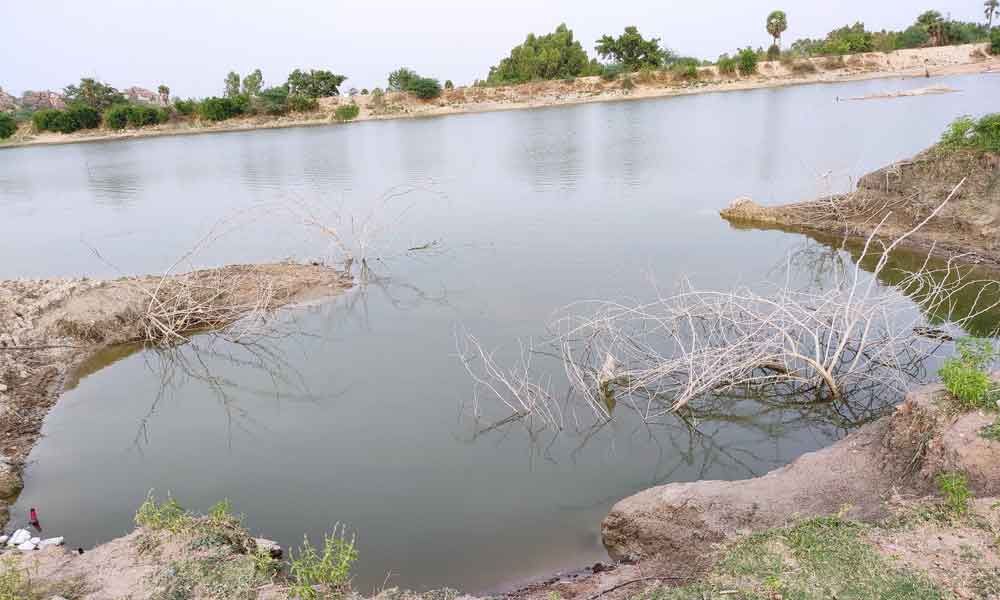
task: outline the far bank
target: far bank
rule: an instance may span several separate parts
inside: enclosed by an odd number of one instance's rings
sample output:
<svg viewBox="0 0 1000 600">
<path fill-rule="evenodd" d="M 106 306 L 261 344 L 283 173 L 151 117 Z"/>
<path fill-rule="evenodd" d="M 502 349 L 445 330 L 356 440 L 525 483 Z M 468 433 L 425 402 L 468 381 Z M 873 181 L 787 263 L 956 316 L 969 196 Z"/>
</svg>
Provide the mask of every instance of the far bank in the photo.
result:
<svg viewBox="0 0 1000 600">
<path fill-rule="evenodd" d="M 63 134 L 49 132 L 37 134 L 24 127 L 9 140 L 0 144 L 0 149 L 17 147 L 132 139 L 137 138 L 345 124 L 337 120 L 335 112 L 339 106 L 354 103 L 359 107 L 358 116 L 351 121 L 389 120 L 529 109 L 590 103 L 648 99 L 821 83 L 835 83 L 892 78 L 938 77 L 953 75 L 1000 73 L 1000 57 L 990 55 L 984 43 L 879 53 L 875 52 L 842 57 L 802 59 L 793 63 L 763 62 L 754 76 L 721 75 L 715 67 L 701 67 L 696 80 L 678 79 L 669 72 L 657 72 L 608 81 L 596 76 L 564 81 L 543 81 L 511 86 L 487 87 L 462 87 L 446 91 L 438 100 L 422 101 L 405 92 L 388 93 L 379 107 L 371 96 L 320 98 L 318 111 L 273 117 L 261 116 L 239 118 L 213 123 L 185 119 L 145 128 L 110 131 L 102 129 Z"/>
</svg>

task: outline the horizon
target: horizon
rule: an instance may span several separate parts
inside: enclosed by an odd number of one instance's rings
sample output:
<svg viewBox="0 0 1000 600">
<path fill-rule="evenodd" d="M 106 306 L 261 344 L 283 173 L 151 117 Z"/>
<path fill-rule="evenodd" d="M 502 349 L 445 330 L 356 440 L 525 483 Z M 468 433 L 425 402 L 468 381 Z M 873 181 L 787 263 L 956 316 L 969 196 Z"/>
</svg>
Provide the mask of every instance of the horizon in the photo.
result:
<svg viewBox="0 0 1000 600">
<path fill-rule="evenodd" d="M 936 10 L 955 20 L 981 22 L 983 6 L 976 0 L 952 0 L 918 8 L 902 0 L 877 3 L 846 0 L 834 14 L 805 0 L 778 2 L 755 0 L 721 10 L 720 3 L 658 7 L 650 0 L 627 0 L 610 8 L 604 5 L 572 5 L 566 0 L 556 0 L 540 7 L 522 0 L 500 6 L 470 7 L 455 0 L 437 0 L 427 7 L 391 0 L 376 7 L 304 0 L 295 8 L 255 5 L 225 0 L 208 9 L 189 0 L 180 0 L 176 9 L 142 22 L 124 0 L 104 0 L 84 6 L 64 1 L 43 6 L 19 4 L 12 7 L 12 23 L 46 23 L 46 37 L 55 36 L 73 52 L 25 52 L 39 45 L 35 28 L 19 27 L 0 41 L 1 53 L 13 58 L 0 78 L 0 89 L 19 97 L 26 91 L 59 91 L 83 77 L 93 77 L 122 90 L 135 86 L 153 90 L 165 83 L 174 98 L 221 96 L 225 74 L 234 70 L 242 76 L 260 67 L 267 86 L 280 85 L 293 69 L 326 69 L 348 77 L 341 90 L 385 87 L 387 73 L 404 65 L 423 75 L 463 86 L 480 79 L 530 33 L 546 34 L 565 22 L 590 56 L 595 58 L 594 43 L 602 34 L 618 35 L 627 25 L 636 25 L 645 37 L 659 37 L 663 46 L 679 54 L 710 60 L 748 45 L 765 47 L 771 42 L 763 26 L 768 13 L 778 8 L 788 13 L 789 25 L 781 44 L 787 48 L 795 39 L 824 37 L 829 30 L 861 20 L 871 30 L 902 30 L 926 10 Z"/>
</svg>

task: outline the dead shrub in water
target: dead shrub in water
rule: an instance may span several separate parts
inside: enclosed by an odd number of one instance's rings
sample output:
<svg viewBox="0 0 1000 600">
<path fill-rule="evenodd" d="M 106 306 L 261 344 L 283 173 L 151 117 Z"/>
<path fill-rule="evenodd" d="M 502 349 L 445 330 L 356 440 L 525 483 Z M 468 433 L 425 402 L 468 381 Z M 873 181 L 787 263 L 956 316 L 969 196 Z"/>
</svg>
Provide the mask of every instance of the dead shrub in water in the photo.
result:
<svg viewBox="0 0 1000 600">
<path fill-rule="evenodd" d="M 678 292 L 647 303 L 592 302 L 569 305 L 549 326 L 570 387 L 599 418 L 610 419 L 612 407 L 625 403 L 648 422 L 714 394 L 763 392 L 817 401 L 844 399 L 875 384 L 901 396 L 915 379 L 924 361 L 940 348 L 941 340 L 924 338 L 919 332 L 928 326 L 928 314 L 950 318 L 950 302 L 971 284 L 960 277 L 940 277 L 925 266 L 903 276 L 893 288 L 879 284 L 879 275 L 888 268 L 890 254 L 941 211 L 959 187 L 923 221 L 891 242 L 878 241 L 879 225 L 869 237 L 851 275 L 838 275 L 833 283 L 817 290 L 801 289 L 786 282 L 763 292 L 748 287 L 724 291 L 699 290 L 686 283 Z M 520 416 L 531 415 L 558 426 L 563 416 L 546 383 L 534 383 L 529 359 L 511 369 L 500 368 L 470 335 L 460 353 L 475 382 Z M 976 306 L 969 314 L 953 319 L 956 327 L 991 307 Z M 862 276 L 862 265 L 869 256 L 877 260 L 871 275 Z"/>
</svg>

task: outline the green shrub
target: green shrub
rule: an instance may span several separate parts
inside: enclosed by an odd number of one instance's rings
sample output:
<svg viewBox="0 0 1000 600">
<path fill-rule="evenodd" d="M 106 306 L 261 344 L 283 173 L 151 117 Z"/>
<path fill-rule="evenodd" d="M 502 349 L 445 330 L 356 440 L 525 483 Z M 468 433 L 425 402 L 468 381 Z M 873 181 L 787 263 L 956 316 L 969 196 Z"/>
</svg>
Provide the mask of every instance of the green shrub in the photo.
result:
<svg viewBox="0 0 1000 600">
<path fill-rule="evenodd" d="M 442 89 L 438 80 L 430 78 L 418 77 L 410 82 L 407 90 L 419 98 L 425 100 L 434 99 L 441 95 Z"/>
<path fill-rule="evenodd" d="M 681 80 L 694 81 L 699 78 L 698 68 L 692 64 L 677 64 L 670 69 L 675 79 Z"/>
<path fill-rule="evenodd" d="M 64 133 L 71 133 L 80 129 L 80 125 L 72 115 L 66 111 L 50 109 L 35 112 L 32 118 L 34 126 L 37 132 L 50 131 Z"/>
<path fill-rule="evenodd" d="M 940 473 L 935 480 L 937 486 L 944 499 L 946 508 L 955 516 L 962 516 L 967 513 L 969 502 L 971 498 L 971 493 L 968 487 L 967 479 L 964 474 L 955 472 Z"/>
<path fill-rule="evenodd" d="M 990 394 L 992 383 L 985 369 L 996 357 L 996 353 L 990 340 L 979 338 L 965 338 L 956 343 L 958 355 L 947 360 L 938 372 L 945 386 L 963 409 L 969 410 L 988 407 L 991 401 Z"/>
<path fill-rule="evenodd" d="M 289 108 L 288 102 L 289 98 L 288 86 L 277 86 L 262 90 L 254 100 L 257 110 L 266 114 L 274 116 L 278 115 L 282 115 L 288 112 Z"/>
<path fill-rule="evenodd" d="M 990 53 L 994 55 L 1000 55 L 1000 27 L 999 27 L 992 30 L 990 36 Z"/>
<path fill-rule="evenodd" d="M 335 116 L 336 120 L 343 122 L 349 121 L 355 119 L 360 114 L 360 109 L 358 105 L 352 103 L 338 107 L 335 111 Z"/>
<path fill-rule="evenodd" d="M 737 66 L 739 73 L 744 76 L 748 76 L 757 73 L 758 57 L 756 51 L 749 47 L 745 49 L 740 50 L 736 58 Z"/>
<path fill-rule="evenodd" d="M 178 114 L 185 116 L 191 116 L 198 110 L 198 102 L 192 99 L 187 100 L 176 100 L 174 103 L 174 107 Z"/>
<path fill-rule="evenodd" d="M 129 106 L 124 104 L 119 104 L 110 107 L 104 112 L 103 117 L 105 128 L 118 130 L 126 128 L 128 124 Z"/>
<path fill-rule="evenodd" d="M 198 106 L 198 114 L 201 118 L 212 121 L 220 121 L 236 117 L 244 112 L 243 107 L 234 98 L 222 97 L 211 97 L 203 100 Z"/>
<path fill-rule="evenodd" d="M 308 112 L 317 110 L 319 106 L 318 100 L 310 97 L 297 94 L 293 94 L 288 96 L 288 109 L 294 112 Z"/>
<path fill-rule="evenodd" d="M 966 148 L 986 152 L 1000 153 L 1000 113 L 986 115 L 977 120 L 968 116 L 962 116 L 951 123 L 943 134 L 940 143 L 944 147 L 951 149 Z"/>
<path fill-rule="evenodd" d="M 101 122 L 101 115 L 97 110 L 89 106 L 81 104 L 69 106 L 66 112 L 75 122 L 79 129 L 90 129 L 98 127 Z"/>
<path fill-rule="evenodd" d="M 626 74 L 622 79 L 621 86 L 623 90 L 627 93 L 631 92 L 635 88 L 635 84 L 630 74 Z"/>
<path fill-rule="evenodd" d="M 773 44 L 768 48 L 767 53 L 767 61 L 775 61 L 781 59 L 781 51 L 779 45 Z"/>
<path fill-rule="evenodd" d="M 609 64 L 603 65 L 600 75 L 604 81 L 612 81 L 618 78 L 625 70 L 624 66 L 618 63 L 611 63 Z"/>
<path fill-rule="evenodd" d="M 127 121 L 129 126 L 136 128 L 157 124 L 166 120 L 166 115 L 165 110 L 161 115 L 161 110 L 154 107 L 141 105 L 131 105 L 127 107 Z"/>
<path fill-rule="evenodd" d="M 731 75 L 735 74 L 737 69 L 736 60 L 727 54 L 723 54 L 719 58 L 716 64 L 720 75 Z"/>
<path fill-rule="evenodd" d="M 13 116 L 6 113 L 0 113 L 0 139 L 6 139 L 13 135 L 17 129 L 17 124 Z"/>
<path fill-rule="evenodd" d="M 304 537 L 304 543 L 297 556 L 290 556 L 289 572 L 292 580 L 290 592 L 292 596 L 304 600 L 312 600 L 334 596 L 344 592 L 349 582 L 351 567 L 359 556 L 353 539 L 347 539 L 346 533 L 342 527 L 335 527 L 332 534 L 325 536 L 322 555 L 311 546 L 308 537 Z"/>
<path fill-rule="evenodd" d="M 444 89 L 449 90 L 454 90 L 454 85 L 453 83 L 450 79 L 445 81 L 444 85 Z"/>
</svg>

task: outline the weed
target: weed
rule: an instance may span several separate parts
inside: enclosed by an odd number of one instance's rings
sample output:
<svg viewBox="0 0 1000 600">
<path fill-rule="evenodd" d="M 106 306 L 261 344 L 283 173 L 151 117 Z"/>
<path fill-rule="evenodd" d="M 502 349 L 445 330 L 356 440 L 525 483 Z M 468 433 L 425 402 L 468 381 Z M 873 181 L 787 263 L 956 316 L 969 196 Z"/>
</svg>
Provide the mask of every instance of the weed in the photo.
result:
<svg viewBox="0 0 1000 600">
<path fill-rule="evenodd" d="M 945 506 L 953 516 L 961 517 L 967 513 L 971 496 L 968 486 L 967 479 L 964 474 L 955 472 L 940 473 L 935 480 L 938 488 L 944 499 Z"/>
<path fill-rule="evenodd" d="M 168 494 L 167 500 L 158 504 L 151 490 L 146 499 L 139 508 L 135 516 L 135 524 L 156 531 L 168 531 L 176 533 L 184 529 L 190 524 L 191 516 Z"/>
<path fill-rule="evenodd" d="M 1000 416 L 993 424 L 988 425 L 981 430 L 980 436 L 988 440 L 1000 442 Z"/>
<path fill-rule="evenodd" d="M 338 107 L 335 111 L 335 117 L 337 121 L 343 122 L 350 121 L 358 117 L 360 110 L 359 105 L 352 103 Z"/>
<path fill-rule="evenodd" d="M 350 570 L 358 555 L 354 538 L 347 539 L 345 529 L 341 526 L 335 526 L 333 532 L 324 538 L 324 547 L 321 555 L 312 545 L 306 535 L 303 546 L 299 551 L 298 557 L 291 557 L 289 570 L 292 578 L 291 595 L 304 600 L 315 600 L 321 598 L 341 597 L 349 582 Z"/>
<path fill-rule="evenodd" d="M 992 382 L 985 369 L 996 357 L 996 352 L 990 340 L 979 338 L 965 338 L 958 341 L 956 345 L 958 355 L 947 360 L 938 372 L 945 386 L 964 411 L 990 407 L 997 393 L 991 390 Z"/>
</svg>

